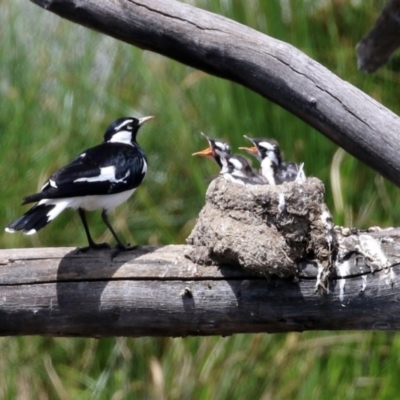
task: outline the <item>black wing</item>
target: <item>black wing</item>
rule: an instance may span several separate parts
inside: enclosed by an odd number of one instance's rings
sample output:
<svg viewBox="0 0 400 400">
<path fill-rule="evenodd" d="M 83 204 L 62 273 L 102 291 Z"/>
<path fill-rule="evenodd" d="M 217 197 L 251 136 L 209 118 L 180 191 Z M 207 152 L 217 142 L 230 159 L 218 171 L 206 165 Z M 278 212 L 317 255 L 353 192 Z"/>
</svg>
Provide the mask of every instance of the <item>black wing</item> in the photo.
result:
<svg viewBox="0 0 400 400">
<path fill-rule="evenodd" d="M 141 183 L 145 175 L 147 167 L 145 154 L 140 147 L 132 146 L 119 143 L 104 143 L 84 152 L 72 162 L 54 173 L 46 182 L 43 186 L 41 192 L 24 198 L 23 203 L 27 203 L 39 201 L 42 199 L 75 197 L 79 196 L 112 194 L 121 192 L 135 188 Z"/>
</svg>

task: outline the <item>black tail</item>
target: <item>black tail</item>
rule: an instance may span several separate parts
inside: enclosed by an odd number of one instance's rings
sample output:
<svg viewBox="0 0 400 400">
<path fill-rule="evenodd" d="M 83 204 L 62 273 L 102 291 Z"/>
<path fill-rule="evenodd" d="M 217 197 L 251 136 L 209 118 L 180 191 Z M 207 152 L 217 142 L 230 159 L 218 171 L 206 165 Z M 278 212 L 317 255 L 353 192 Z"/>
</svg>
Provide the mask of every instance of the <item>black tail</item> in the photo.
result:
<svg viewBox="0 0 400 400">
<path fill-rule="evenodd" d="M 12 233 L 16 231 L 22 231 L 26 234 L 30 235 L 35 233 L 49 223 L 51 219 L 54 219 L 54 217 L 50 219 L 49 212 L 57 206 L 53 204 L 41 204 L 33 207 L 29 210 L 23 215 L 19 218 L 7 226 L 6 231 Z"/>
</svg>

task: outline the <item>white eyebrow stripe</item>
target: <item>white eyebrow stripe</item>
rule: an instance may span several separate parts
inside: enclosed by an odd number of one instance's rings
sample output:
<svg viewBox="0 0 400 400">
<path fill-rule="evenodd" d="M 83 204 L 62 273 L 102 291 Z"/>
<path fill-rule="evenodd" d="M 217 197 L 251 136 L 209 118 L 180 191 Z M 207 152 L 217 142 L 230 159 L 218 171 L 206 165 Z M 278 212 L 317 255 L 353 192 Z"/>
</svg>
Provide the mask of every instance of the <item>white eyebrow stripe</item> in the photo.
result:
<svg viewBox="0 0 400 400">
<path fill-rule="evenodd" d="M 259 143 L 259 146 L 261 146 L 269 150 L 274 150 L 275 148 L 275 146 L 267 142 L 263 141 Z"/>
<path fill-rule="evenodd" d="M 73 181 L 74 183 L 77 182 L 95 182 L 108 181 L 114 183 L 118 183 L 124 181 L 130 175 L 130 171 L 128 170 L 124 177 L 120 179 L 116 179 L 115 174 L 115 168 L 114 166 L 110 166 L 108 167 L 100 168 L 100 173 L 98 176 L 92 177 L 85 177 L 79 178 Z"/>
<path fill-rule="evenodd" d="M 114 128 L 114 130 L 118 130 L 122 128 L 122 127 L 127 125 L 133 122 L 133 120 L 131 119 L 123 122 L 119 125 Z"/>
</svg>

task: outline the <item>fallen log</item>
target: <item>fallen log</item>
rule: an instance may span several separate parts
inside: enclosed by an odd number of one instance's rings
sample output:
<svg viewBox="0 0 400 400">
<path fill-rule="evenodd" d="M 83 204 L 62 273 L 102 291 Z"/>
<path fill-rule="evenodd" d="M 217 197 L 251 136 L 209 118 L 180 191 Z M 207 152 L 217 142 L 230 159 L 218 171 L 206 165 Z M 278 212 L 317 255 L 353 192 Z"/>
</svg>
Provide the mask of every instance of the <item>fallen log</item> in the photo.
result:
<svg viewBox="0 0 400 400">
<path fill-rule="evenodd" d="M 0 335 L 38 335 L 100 337 L 111 336 L 156 336 L 227 335 L 250 332 L 280 332 L 314 330 L 400 330 L 400 304 L 398 300 L 400 293 L 400 229 L 369 232 L 360 232 L 338 229 L 338 238 L 344 257 L 335 266 L 328 292 L 315 291 L 318 269 L 313 262 L 304 261 L 299 263 L 297 276 L 289 279 L 259 277 L 237 267 L 197 265 L 186 258 L 184 253 L 191 250 L 191 246 L 177 245 L 158 247 L 146 246 L 111 259 L 112 251 L 92 252 L 82 254 L 71 248 L 41 248 L 0 250 Z M 383 252 L 385 263 L 379 262 L 373 252 Z"/>
</svg>

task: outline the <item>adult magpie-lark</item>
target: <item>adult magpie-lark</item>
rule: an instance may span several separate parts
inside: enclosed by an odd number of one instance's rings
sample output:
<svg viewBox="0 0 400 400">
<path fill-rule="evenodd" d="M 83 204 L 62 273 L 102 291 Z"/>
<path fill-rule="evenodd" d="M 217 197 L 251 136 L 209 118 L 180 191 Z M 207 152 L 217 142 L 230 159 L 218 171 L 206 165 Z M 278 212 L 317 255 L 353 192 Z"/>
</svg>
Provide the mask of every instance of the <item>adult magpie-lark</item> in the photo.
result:
<svg viewBox="0 0 400 400">
<path fill-rule="evenodd" d="M 118 250 L 128 250 L 134 248 L 121 242 L 108 220 L 108 212 L 126 201 L 143 181 L 147 170 L 147 160 L 144 152 L 136 141 L 137 132 L 140 126 L 155 117 L 150 116 L 138 119 L 128 117 L 117 119 L 106 130 L 103 143 L 87 150 L 82 153 L 71 163 L 55 172 L 43 185 L 41 192 L 23 198 L 23 204 L 38 202 L 30 210 L 9 225 L 5 230 L 10 233 L 21 231 L 25 234 L 30 235 L 35 233 L 54 219 L 64 210 L 69 207 L 78 210 L 81 219 L 90 245 L 80 250 L 110 248 L 107 243 L 98 244 L 93 241 L 86 220 L 85 211 L 102 210 L 102 219 L 116 240 Z"/>
<path fill-rule="evenodd" d="M 268 179 L 269 184 L 274 185 L 278 185 L 284 182 L 296 181 L 300 183 L 305 181 L 306 177 L 303 169 L 304 164 L 299 165 L 292 162 L 282 162 L 282 158 L 278 143 L 274 139 L 256 138 L 251 138 L 245 135 L 244 136 L 245 138 L 251 141 L 255 146 L 250 148 L 244 147 L 239 148 L 245 150 L 256 157 L 261 163 L 261 174 Z"/>
<path fill-rule="evenodd" d="M 206 149 L 192 154 L 193 156 L 195 155 L 210 158 L 216 161 L 218 165 L 222 168 L 221 157 L 225 157 L 230 154 L 231 154 L 231 150 L 229 144 L 218 139 L 213 139 L 209 137 L 202 132 L 201 133 L 207 140 L 210 146 Z"/>
</svg>

